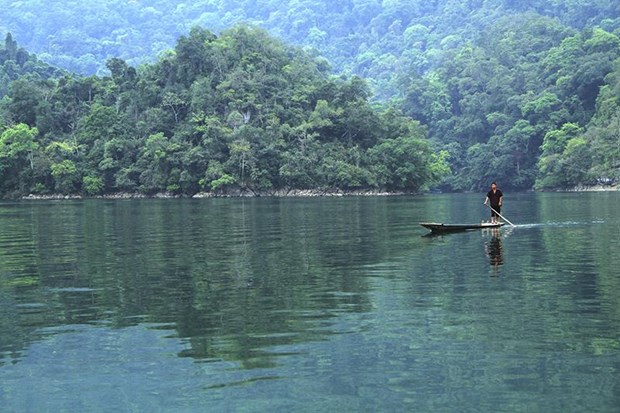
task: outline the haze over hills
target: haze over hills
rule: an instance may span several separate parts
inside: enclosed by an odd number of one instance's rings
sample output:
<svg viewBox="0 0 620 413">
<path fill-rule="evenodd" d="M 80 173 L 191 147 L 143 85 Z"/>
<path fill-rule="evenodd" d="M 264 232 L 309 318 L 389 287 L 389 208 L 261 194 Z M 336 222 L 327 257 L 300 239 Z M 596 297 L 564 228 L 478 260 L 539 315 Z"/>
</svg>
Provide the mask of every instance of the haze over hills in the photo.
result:
<svg viewBox="0 0 620 413">
<path fill-rule="evenodd" d="M 166 59 L 179 37 L 186 36 L 195 25 L 217 34 L 241 21 L 265 28 L 273 36 L 303 47 L 312 56 L 323 56 L 336 73 L 361 75 L 368 83 L 374 102 L 389 101 L 426 126 L 436 152 L 447 150 L 452 174 L 442 185 L 443 189 L 468 190 L 484 187 L 493 178 L 514 189 L 557 188 L 620 180 L 620 155 L 613 128 L 618 119 L 618 106 L 613 97 L 618 87 L 620 4 L 612 0 L 394 1 L 359 0 L 336 2 L 303 0 L 286 2 L 264 0 L 179 2 L 151 0 L 82 2 L 0 0 L 0 31 L 9 31 L 23 48 L 38 55 L 39 59 L 81 74 L 110 74 L 105 62 L 118 57 L 130 66 Z"/>
<path fill-rule="evenodd" d="M 154 61 L 160 53 L 173 48 L 178 38 L 197 25 L 215 33 L 241 22 L 257 25 L 289 43 L 315 48 L 333 63 L 336 71 L 356 74 L 371 78 L 382 70 L 394 70 L 397 63 L 410 64 L 407 56 L 413 52 L 424 55 L 427 65 L 418 65 L 418 70 L 427 69 L 438 51 L 452 49 L 469 41 L 476 40 L 480 32 L 492 25 L 500 18 L 526 12 L 554 18 L 562 25 L 577 30 L 599 26 L 609 30 L 617 29 L 620 6 L 612 0 L 525 0 L 521 1 L 387 0 L 345 0 L 341 1 L 317 0 L 278 1 L 270 0 L 200 0 L 189 2 L 178 0 L 104 0 L 95 2 L 52 0 L 0 0 L 0 33 L 11 32 L 20 45 L 49 63 L 85 75 L 107 72 L 104 61 L 114 57 L 123 59 L 132 65 Z"/>
</svg>

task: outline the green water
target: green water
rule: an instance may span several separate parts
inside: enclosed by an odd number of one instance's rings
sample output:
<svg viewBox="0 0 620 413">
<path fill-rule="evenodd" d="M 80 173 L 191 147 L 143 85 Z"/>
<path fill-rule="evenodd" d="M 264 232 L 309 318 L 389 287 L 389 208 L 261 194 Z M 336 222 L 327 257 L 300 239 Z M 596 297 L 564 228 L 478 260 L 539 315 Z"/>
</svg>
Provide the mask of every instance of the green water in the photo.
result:
<svg viewBox="0 0 620 413">
<path fill-rule="evenodd" d="M 414 197 L 274 198 L 241 199 L 33 201 L 0 203 L 0 411 L 5 412 L 590 412 L 620 412 L 620 193 L 573 193 L 569 194 L 506 194 L 503 214 L 518 227 L 431 237 L 418 221 L 468 223 L 488 219 L 481 195 L 438 195 Z"/>
</svg>

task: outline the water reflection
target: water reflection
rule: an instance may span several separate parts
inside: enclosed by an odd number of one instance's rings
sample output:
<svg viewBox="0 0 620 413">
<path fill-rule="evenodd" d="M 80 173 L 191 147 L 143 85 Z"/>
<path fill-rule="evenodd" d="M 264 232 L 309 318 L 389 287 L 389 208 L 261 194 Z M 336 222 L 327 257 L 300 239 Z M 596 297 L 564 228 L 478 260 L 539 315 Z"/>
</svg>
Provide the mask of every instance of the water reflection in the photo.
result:
<svg viewBox="0 0 620 413">
<path fill-rule="evenodd" d="M 502 234 L 500 228 L 494 228 L 490 229 L 488 234 L 489 238 L 485 245 L 485 251 L 488 256 L 490 264 L 495 274 L 498 275 L 500 267 L 504 264 L 503 253 L 502 240 L 501 238 Z"/>
<path fill-rule="evenodd" d="M 574 204 L 552 200 L 561 195 L 528 194 L 514 200 L 518 228 L 424 237 L 417 222 L 428 216 L 460 222 L 473 221 L 479 197 L 460 196 L 370 199 L 254 200 L 201 200 L 35 203 L 13 207 L 0 203 L 0 358 L 0 405 L 4 411 L 197 411 L 303 411 L 421 411 L 584 411 L 617 411 L 620 370 L 620 289 L 617 196 L 604 203 L 595 195 L 573 196 Z M 540 225 L 550 222 L 590 222 L 597 219 L 606 225 Z M 538 196 L 552 197 L 537 215 Z M 490 273 L 510 276 L 481 282 Z M 126 399 L 119 396 L 119 388 L 132 388 Z M 584 197 L 600 208 L 584 209 Z"/>
<path fill-rule="evenodd" d="M 272 367 L 281 355 L 265 350 L 274 346 L 289 345 L 324 339 L 335 331 L 332 324 L 344 313 L 368 312 L 372 307 L 365 292 L 370 288 L 360 273 L 368 262 L 374 262 L 388 251 L 382 242 L 394 227 L 390 220 L 403 221 L 386 213 L 384 205 L 371 201 L 312 201 L 312 206 L 303 200 L 173 201 L 137 201 L 133 200 L 26 204 L 25 208 L 13 208 L 10 222 L 6 210 L 0 212 L 1 227 L 8 229 L 0 238 L 0 307 L 4 310 L 0 318 L 0 365 L 20 361 L 31 342 L 40 339 L 39 329 L 75 325 L 110 325 L 116 328 L 125 328 L 147 322 L 168 326 L 188 346 L 178 355 L 201 360 L 235 360 L 245 368 Z M 16 243 L 22 233 L 26 243 Z"/>
</svg>

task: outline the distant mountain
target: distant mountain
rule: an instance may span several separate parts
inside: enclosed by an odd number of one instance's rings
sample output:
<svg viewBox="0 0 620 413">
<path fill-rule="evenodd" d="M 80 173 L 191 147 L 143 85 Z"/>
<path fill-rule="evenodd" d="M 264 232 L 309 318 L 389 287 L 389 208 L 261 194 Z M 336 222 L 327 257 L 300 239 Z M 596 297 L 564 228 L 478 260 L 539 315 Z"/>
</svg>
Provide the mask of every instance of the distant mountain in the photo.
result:
<svg viewBox="0 0 620 413">
<path fill-rule="evenodd" d="M 556 19 L 565 26 L 580 30 L 602 24 L 608 31 L 619 25 L 620 5 L 616 0 L 519 0 L 484 1 L 422 0 L 340 0 L 303 0 L 291 1 L 269 0 L 247 0 L 229 1 L 199 0 L 188 2 L 181 0 L 109 0 L 70 2 L 63 0 L 0 0 L 0 34 L 10 31 L 19 43 L 48 63 L 82 74 L 108 73 L 104 62 L 111 58 L 121 58 L 131 65 L 155 61 L 159 54 L 174 47 L 176 40 L 182 35 L 187 35 L 192 26 L 199 26 L 216 33 L 239 22 L 255 24 L 290 43 L 315 48 L 333 64 L 336 71 L 351 73 L 374 79 L 381 95 L 389 96 L 397 92 L 395 85 L 389 82 L 389 73 L 399 69 L 403 62 L 410 63 L 410 53 L 421 54 L 415 70 L 424 71 L 437 62 L 433 58 L 441 51 L 477 38 L 478 33 L 502 17 L 528 11 Z"/>
</svg>

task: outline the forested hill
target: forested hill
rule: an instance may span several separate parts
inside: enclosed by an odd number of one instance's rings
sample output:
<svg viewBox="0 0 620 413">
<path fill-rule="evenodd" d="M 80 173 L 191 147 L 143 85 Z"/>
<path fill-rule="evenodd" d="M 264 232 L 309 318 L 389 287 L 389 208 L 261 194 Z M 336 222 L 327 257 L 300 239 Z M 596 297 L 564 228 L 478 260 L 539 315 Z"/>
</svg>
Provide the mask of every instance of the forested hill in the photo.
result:
<svg viewBox="0 0 620 413">
<path fill-rule="evenodd" d="M 452 188 L 463 189 L 481 188 L 494 179 L 516 189 L 539 188 L 569 188 L 579 185 L 620 179 L 620 150 L 616 127 L 620 114 L 617 103 L 611 98 L 613 91 L 618 91 L 618 71 L 620 67 L 620 30 L 611 32 L 599 27 L 576 32 L 553 19 L 527 13 L 501 19 L 481 33 L 476 41 L 445 53 L 441 65 L 423 74 L 412 74 L 401 82 L 405 95 L 402 105 L 406 113 L 429 127 L 430 137 L 437 145 L 450 153 L 450 161 L 454 174 L 449 183 Z"/>
<path fill-rule="evenodd" d="M 112 76 L 46 78 L 35 74 L 21 76 L 10 84 L 8 94 L 0 102 L 0 196 L 56 193 L 97 195 L 124 191 L 148 194 L 164 191 L 191 196 L 200 191 L 223 192 L 233 189 L 245 189 L 256 193 L 292 189 L 376 189 L 418 191 L 436 183 L 448 170 L 445 161 L 446 153 L 432 153 L 425 128 L 395 109 L 371 107 L 367 83 L 358 77 L 342 78 L 333 76 L 324 61 L 277 40 L 261 29 L 239 26 L 223 31 L 219 36 L 199 27 L 180 38 L 174 50 L 154 63 L 134 68 L 121 59 L 109 59 L 107 65 Z M 15 47 L 8 36 L 5 45 Z M 10 56 L 4 65 L 15 64 Z M 6 52 L 6 46 L 0 56 L 15 55 Z"/>
<path fill-rule="evenodd" d="M 4 45 L 0 47 L 0 99 L 8 93 L 10 83 L 18 79 L 23 76 L 33 76 L 37 78 L 44 79 L 59 77 L 67 74 L 67 72 L 40 61 L 36 56 L 29 53 L 23 48 L 19 46 L 10 33 L 6 35 Z"/>
<path fill-rule="evenodd" d="M 505 0 L 490 1 L 416 0 L 298 0 L 294 1 L 254 0 L 236 1 L 198 0 L 191 2 L 150 0 L 81 2 L 0 0 L 0 32 L 8 29 L 25 48 L 39 54 L 41 59 L 82 74 L 109 74 L 105 61 L 117 57 L 133 67 L 144 61 L 155 62 L 195 25 L 217 33 L 240 21 L 251 22 L 268 30 L 272 35 L 325 57 L 336 73 L 357 74 L 368 81 L 371 99 L 377 102 L 393 101 L 406 115 L 428 127 L 428 135 L 436 151 L 447 150 L 453 174 L 440 186 L 448 190 L 479 190 L 495 179 L 509 189 L 558 188 L 620 180 L 620 151 L 614 129 L 619 117 L 612 93 L 617 90 L 620 23 L 620 3 L 615 0 Z"/>
<path fill-rule="evenodd" d="M 436 62 L 437 54 L 476 39 L 479 33 L 502 18 L 526 12 L 555 19 L 558 24 L 578 31 L 598 26 L 610 31 L 618 27 L 620 8 L 616 0 L 473 0 L 465 1 L 443 0 L 300 0 L 291 1 L 269 0 L 126 0 L 75 1 L 57 0 L 0 0 L 0 35 L 10 31 L 21 45 L 47 62 L 86 75 L 105 72 L 105 61 L 110 58 L 120 58 L 133 66 L 143 62 L 154 62 L 158 54 L 174 47 L 177 39 L 196 26 L 203 27 L 215 33 L 241 22 L 257 25 L 289 43 L 316 48 L 333 63 L 337 71 L 354 73 L 367 78 L 385 80 L 397 63 L 415 63 L 417 70 L 424 70 Z M 382 90 L 390 85 L 380 84 Z"/>
</svg>

